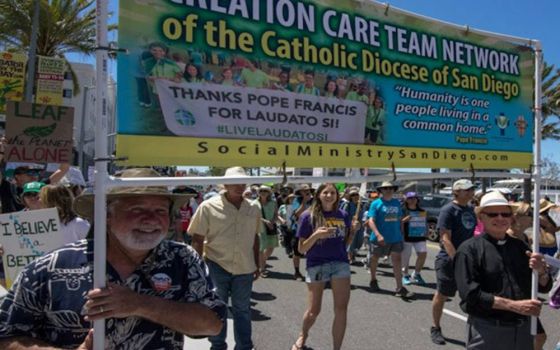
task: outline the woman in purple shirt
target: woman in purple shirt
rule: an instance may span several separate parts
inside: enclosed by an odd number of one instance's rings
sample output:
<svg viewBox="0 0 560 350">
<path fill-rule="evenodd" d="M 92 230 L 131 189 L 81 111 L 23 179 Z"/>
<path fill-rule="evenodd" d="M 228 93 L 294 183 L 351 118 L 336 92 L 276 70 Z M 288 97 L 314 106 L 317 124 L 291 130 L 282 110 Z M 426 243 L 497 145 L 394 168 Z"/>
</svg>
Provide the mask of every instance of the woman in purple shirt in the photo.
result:
<svg viewBox="0 0 560 350">
<path fill-rule="evenodd" d="M 333 183 L 327 183 L 320 186 L 317 190 L 311 207 L 301 215 L 297 233 L 300 253 L 306 253 L 307 263 L 307 274 L 306 278 L 309 304 L 304 314 L 301 333 L 291 350 L 303 349 L 310 329 L 316 320 L 321 308 L 322 295 L 326 282 L 330 282 L 332 288 L 334 301 L 333 340 L 333 349 L 337 350 L 341 348 L 346 328 L 347 310 L 350 294 L 350 267 L 346 251 L 350 235 L 351 219 L 346 212 L 338 209 L 339 199 L 338 192 Z"/>
</svg>

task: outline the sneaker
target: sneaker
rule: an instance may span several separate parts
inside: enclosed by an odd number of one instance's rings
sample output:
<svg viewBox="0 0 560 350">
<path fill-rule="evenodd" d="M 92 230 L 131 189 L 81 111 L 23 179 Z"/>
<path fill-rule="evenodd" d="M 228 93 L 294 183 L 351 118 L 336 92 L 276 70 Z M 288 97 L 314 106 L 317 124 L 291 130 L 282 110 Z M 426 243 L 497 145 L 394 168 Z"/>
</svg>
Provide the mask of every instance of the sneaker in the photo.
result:
<svg viewBox="0 0 560 350">
<path fill-rule="evenodd" d="M 361 263 L 362 261 L 363 266 L 366 271 L 369 271 L 370 265 L 369 259 L 365 258 L 362 258 Z"/>
<path fill-rule="evenodd" d="M 440 327 L 434 327 L 432 326 L 430 332 L 431 330 L 431 339 L 433 343 L 440 345 L 444 345 L 447 343 L 446 342 L 442 334 L 441 329 Z"/>
<path fill-rule="evenodd" d="M 422 277 L 421 274 L 417 273 L 415 273 L 412 275 L 412 279 L 414 282 L 415 283 L 419 285 L 426 285 L 426 283 Z"/>
<path fill-rule="evenodd" d="M 411 280 L 410 275 L 405 275 L 402 277 L 402 281 L 403 285 L 409 285 L 411 284 Z"/>
<path fill-rule="evenodd" d="M 304 281 L 305 279 L 304 277 L 300 272 L 296 272 L 294 275 L 294 279 L 300 281 Z"/>
<path fill-rule="evenodd" d="M 397 292 L 396 290 L 395 296 L 400 297 L 404 299 L 410 299 L 414 297 L 414 293 L 409 291 L 403 286 Z"/>
<path fill-rule="evenodd" d="M 379 259 L 379 266 L 390 267 L 390 261 L 388 256 L 384 256 Z"/>
<path fill-rule="evenodd" d="M 379 288 L 378 281 L 376 280 L 371 280 L 369 284 L 370 291 L 372 292 L 376 292 L 380 291 L 380 286 Z"/>
</svg>

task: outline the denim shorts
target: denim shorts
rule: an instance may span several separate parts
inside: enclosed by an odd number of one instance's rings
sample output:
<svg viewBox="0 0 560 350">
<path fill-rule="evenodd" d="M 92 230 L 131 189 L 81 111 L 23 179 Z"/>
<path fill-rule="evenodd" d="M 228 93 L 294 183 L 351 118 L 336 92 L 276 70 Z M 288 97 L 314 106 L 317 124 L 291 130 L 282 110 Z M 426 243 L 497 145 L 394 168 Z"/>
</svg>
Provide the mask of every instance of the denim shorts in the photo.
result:
<svg viewBox="0 0 560 350">
<path fill-rule="evenodd" d="M 327 282 L 332 279 L 343 278 L 350 278 L 351 274 L 350 267 L 349 263 L 346 262 L 334 261 L 311 267 L 308 267 L 305 281 L 308 283 L 323 282 Z"/>
</svg>

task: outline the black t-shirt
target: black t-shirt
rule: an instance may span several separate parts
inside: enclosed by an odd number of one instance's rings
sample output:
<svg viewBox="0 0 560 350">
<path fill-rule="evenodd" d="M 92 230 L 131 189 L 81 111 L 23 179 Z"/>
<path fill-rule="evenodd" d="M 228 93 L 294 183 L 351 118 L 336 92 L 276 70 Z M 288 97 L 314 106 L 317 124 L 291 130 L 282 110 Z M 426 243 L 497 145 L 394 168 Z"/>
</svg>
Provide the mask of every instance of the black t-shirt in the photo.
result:
<svg viewBox="0 0 560 350">
<path fill-rule="evenodd" d="M 474 210 L 471 206 L 462 206 L 454 202 L 450 202 L 442 207 L 439 216 L 437 226 L 439 230 L 444 229 L 451 231 L 451 241 L 456 250 L 461 244 L 469 238 L 473 237 L 474 231 L 477 221 Z M 449 257 L 443 246 L 438 255 L 439 257 Z"/>
<path fill-rule="evenodd" d="M 0 186 L 0 199 L 2 207 L 2 213 L 9 213 L 22 210 L 25 206 L 21 200 L 21 194 L 23 191 L 23 189 L 16 186 L 3 178 L 1 179 Z"/>
</svg>

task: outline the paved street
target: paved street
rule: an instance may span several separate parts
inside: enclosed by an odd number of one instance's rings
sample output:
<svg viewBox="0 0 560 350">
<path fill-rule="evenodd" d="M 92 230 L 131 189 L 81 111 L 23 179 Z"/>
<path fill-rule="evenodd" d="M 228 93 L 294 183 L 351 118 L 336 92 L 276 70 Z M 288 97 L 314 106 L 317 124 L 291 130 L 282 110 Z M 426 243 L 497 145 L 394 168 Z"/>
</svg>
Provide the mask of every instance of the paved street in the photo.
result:
<svg viewBox="0 0 560 350">
<path fill-rule="evenodd" d="M 417 294 L 415 300 L 407 302 L 393 296 L 395 285 L 391 267 L 380 267 L 378 278 L 382 292 L 373 294 L 368 291 L 369 272 L 360 266 L 352 266 L 352 291 L 350 300 L 348 324 L 343 349 L 410 349 L 414 350 L 435 349 L 464 349 L 465 326 L 464 315 L 458 305 L 458 296 L 448 302 L 442 323 L 443 333 L 449 342 L 444 346 L 437 346 L 432 343 L 429 336 L 429 329 L 431 325 L 431 300 L 435 286 L 435 275 L 433 269 L 434 258 L 439 248 L 430 242 L 427 266 L 422 275 L 428 283 L 427 287 L 410 286 L 410 290 Z M 290 261 L 282 249 L 278 248 L 269 262 L 271 273 L 267 279 L 261 279 L 256 282 L 252 299 L 253 319 L 253 338 L 257 350 L 289 350 L 297 337 L 306 303 L 306 287 L 304 282 L 297 282 L 292 279 L 293 271 Z M 333 316 L 332 307 L 332 293 L 326 289 L 323 301 L 323 309 L 312 331 L 306 345 L 315 350 L 331 349 L 332 343 L 330 329 Z M 549 337 L 545 349 L 553 349 L 559 337 L 560 313 L 544 305 L 542 320 Z M 185 349 L 205 350 L 210 348 L 206 340 L 188 340 Z M 233 340 L 230 333 L 228 341 L 232 350 Z"/>
</svg>

